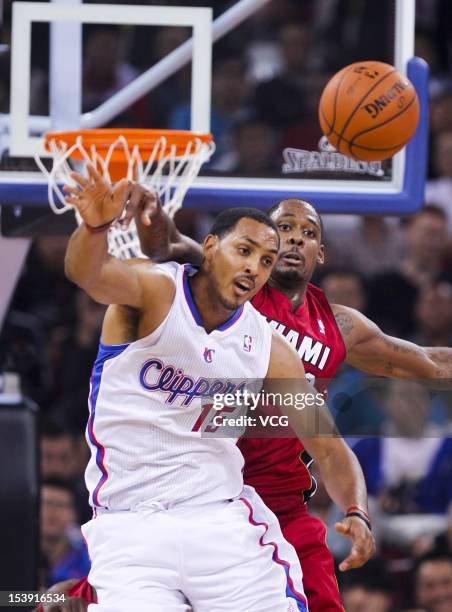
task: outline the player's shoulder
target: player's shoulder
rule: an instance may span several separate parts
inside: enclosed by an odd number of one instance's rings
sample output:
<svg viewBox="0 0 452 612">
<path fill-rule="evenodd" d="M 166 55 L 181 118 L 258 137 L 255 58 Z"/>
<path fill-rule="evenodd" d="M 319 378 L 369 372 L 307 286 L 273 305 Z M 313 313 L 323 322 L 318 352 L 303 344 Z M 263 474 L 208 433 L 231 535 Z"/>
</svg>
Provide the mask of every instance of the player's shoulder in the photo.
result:
<svg viewBox="0 0 452 612">
<path fill-rule="evenodd" d="M 243 304 L 243 314 L 250 319 L 254 320 L 257 325 L 261 326 L 265 329 L 269 328 L 270 331 L 271 329 L 264 314 L 262 314 L 258 308 L 258 306 L 253 299 L 252 301 L 248 301 Z"/>
<path fill-rule="evenodd" d="M 307 295 L 317 300 L 328 303 L 329 304 L 328 300 L 323 290 L 319 287 L 311 283 L 308 283 L 307 289 L 306 291 Z"/>
<path fill-rule="evenodd" d="M 169 290 L 170 294 L 174 294 L 174 290 L 177 280 L 178 275 L 181 271 L 181 266 L 175 262 L 155 263 L 147 259 L 134 259 L 127 262 L 130 265 L 134 266 L 138 271 L 142 278 L 145 282 L 152 279 L 152 285 L 149 286 L 153 293 L 157 289 Z"/>
</svg>

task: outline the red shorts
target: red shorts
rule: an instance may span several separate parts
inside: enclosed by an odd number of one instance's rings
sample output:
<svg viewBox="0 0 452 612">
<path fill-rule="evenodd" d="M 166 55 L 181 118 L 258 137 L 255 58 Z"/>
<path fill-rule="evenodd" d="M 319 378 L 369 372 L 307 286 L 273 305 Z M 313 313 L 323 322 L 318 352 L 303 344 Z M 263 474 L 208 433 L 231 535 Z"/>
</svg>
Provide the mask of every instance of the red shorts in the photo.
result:
<svg viewBox="0 0 452 612">
<path fill-rule="evenodd" d="M 326 544 L 326 529 L 322 521 L 312 516 L 307 512 L 290 521 L 282 523 L 282 530 L 284 537 L 295 547 L 303 572 L 303 583 L 308 602 L 310 612 L 343 612 L 337 581 L 335 575 L 333 558 Z"/>
</svg>

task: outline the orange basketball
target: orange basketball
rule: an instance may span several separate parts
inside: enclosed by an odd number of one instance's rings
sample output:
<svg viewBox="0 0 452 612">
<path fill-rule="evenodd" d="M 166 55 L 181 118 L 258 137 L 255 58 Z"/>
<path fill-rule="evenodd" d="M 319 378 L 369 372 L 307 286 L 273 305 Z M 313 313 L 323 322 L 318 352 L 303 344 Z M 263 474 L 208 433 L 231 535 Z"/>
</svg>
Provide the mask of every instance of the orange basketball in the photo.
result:
<svg viewBox="0 0 452 612">
<path fill-rule="evenodd" d="M 380 161 L 391 157 L 405 146 L 415 132 L 419 117 L 419 101 L 414 87 L 410 81 L 392 66 L 378 61 L 364 61 L 349 65 L 334 75 L 325 87 L 320 100 L 319 109 L 320 126 L 330 144 L 340 152 L 356 160 L 373 161 Z"/>
</svg>

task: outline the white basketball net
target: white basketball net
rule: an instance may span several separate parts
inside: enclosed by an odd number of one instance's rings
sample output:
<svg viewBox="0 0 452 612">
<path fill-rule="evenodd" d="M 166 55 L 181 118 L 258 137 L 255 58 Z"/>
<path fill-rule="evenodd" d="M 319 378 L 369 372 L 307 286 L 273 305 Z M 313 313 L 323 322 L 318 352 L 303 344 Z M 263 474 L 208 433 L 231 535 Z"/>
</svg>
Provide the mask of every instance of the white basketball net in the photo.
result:
<svg viewBox="0 0 452 612">
<path fill-rule="evenodd" d="M 94 145 L 85 148 L 81 134 L 72 146 L 54 139 L 48 141 L 48 148 L 53 160 L 52 168 L 49 172 L 44 165 L 39 154 L 35 154 L 35 161 L 48 180 L 48 197 L 50 206 L 55 214 L 61 214 L 75 208 L 65 202 L 65 196 L 61 188 L 62 184 L 75 185 L 69 174 L 76 168 L 78 172 L 77 163 L 83 166 L 89 162 L 102 171 L 104 178 L 110 182 L 109 166 L 114 151 L 119 149 L 123 151 L 127 161 L 127 173 L 123 178 L 144 184 L 159 196 L 164 211 L 172 218 L 181 206 L 186 193 L 197 176 L 202 165 L 209 160 L 215 149 L 214 142 L 204 143 L 194 136 L 187 144 L 184 155 L 176 156 L 176 145 L 172 144 L 167 147 L 167 139 L 164 135 L 157 139 L 154 146 L 147 159 L 143 160 L 138 145 L 130 146 L 124 136 L 119 136 L 109 147 L 105 156 L 101 156 Z M 108 235 L 109 252 L 114 256 L 123 259 L 134 257 L 143 257 L 134 219 L 127 230 L 122 230 L 118 221 L 110 229 Z M 76 150 L 80 153 L 84 161 L 80 163 L 72 160 L 73 168 L 69 164 L 69 160 Z M 75 210 L 78 223 L 82 220 Z"/>
</svg>

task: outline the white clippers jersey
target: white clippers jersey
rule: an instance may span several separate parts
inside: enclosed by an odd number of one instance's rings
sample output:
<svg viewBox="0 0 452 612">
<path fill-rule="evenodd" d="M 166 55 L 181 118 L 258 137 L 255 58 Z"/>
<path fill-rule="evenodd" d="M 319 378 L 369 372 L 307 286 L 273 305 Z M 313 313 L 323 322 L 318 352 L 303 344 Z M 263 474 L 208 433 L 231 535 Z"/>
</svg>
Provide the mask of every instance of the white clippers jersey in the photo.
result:
<svg viewBox="0 0 452 612">
<path fill-rule="evenodd" d="M 264 378 L 268 368 L 271 345 L 271 329 L 264 318 L 248 302 L 238 309 L 231 319 L 209 334 L 204 329 L 189 289 L 188 278 L 196 269 L 171 262 L 158 267 L 173 278 L 176 288 L 174 300 L 167 316 L 158 329 L 146 337 L 130 344 L 108 346 L 101 344 L 92 373 L 90 395 L 90 416 L 87 428 L 87 439 L 92 453 L 86 472 L 86 480 L 92 506 L 118 510 L 131 510 L 157 503 L 167 506 L 177 503 L 199 504 L 233 498 L 241 493 L 243 458 L 236 445 L 236 439 L 201 437 L 200 428 L 202 396 L 206 397 L 215 393 L 233 392 L 241 380 Z M 225 390 L 226 378 L 232 382 Z"/>
</svg>

